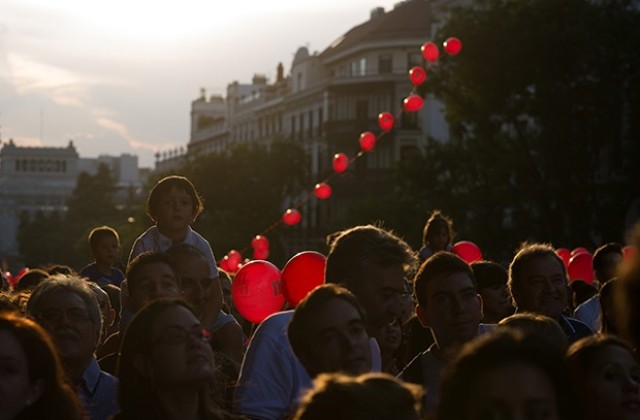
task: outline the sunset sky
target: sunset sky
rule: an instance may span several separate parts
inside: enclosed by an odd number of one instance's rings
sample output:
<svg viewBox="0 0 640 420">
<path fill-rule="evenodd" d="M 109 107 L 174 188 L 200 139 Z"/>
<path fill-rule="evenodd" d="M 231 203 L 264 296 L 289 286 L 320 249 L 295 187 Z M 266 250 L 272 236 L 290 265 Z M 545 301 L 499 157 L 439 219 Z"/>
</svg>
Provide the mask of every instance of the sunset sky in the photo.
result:
<svg viewBox="0 0 640 420">
<path fill-rule="evenodd" d="M 229 82 L 249 83 L 254 73 L 264 74 L 273 82 L 278 62 L 283 62 L 287 74 L 293 57 L 299 46 L 307 46 L 311 52 L 322 50 L 352 27 L 369 19 L 370 9 L 380 6 L 389 11 L 398 0 L 325 0 L 321 2 L 306 0 L 280 0 L 273 2 L 246 0 L 224 2 L 220 1 L 187 0 L 167 2 L 140 0 L 0 0 L 0 135 L 3 143 L 12 138 L 17 145 L 66 146 L 72 139 L 82 157 L 95 157 L 101 154 L 119 155 L 125 153 L 138 155 L 140 166 L 152 167 L 154 153 L 186 145 L 188 141 L 190 102 L 199 96 L 201 87 L 207 89 L 207 94 L 224 94 Z"/>
</svg>

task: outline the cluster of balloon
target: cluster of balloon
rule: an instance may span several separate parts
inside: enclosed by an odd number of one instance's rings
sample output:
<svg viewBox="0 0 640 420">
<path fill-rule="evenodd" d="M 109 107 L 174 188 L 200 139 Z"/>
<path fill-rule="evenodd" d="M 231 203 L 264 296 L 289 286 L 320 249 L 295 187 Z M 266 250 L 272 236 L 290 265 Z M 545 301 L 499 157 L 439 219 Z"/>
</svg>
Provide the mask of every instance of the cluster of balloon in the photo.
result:
<svg viewBox="0 0 640 420">
<path fill-rule="evenodd" d="M 284 297 L 293 307 L 297 306 L 300 301 L 306 297 L 308 293 L 318 286 L 324 283 L 324 274 L 326 262 L 326 258 L 323 254 L 313 251 L 304 251 L 295 255 L 287 262 L 282 271 L 282 280 Z"/>
<path fill-rule="evenodd" d="M 360 134 L 359 141 L 361 152 L 351 160 L 345 153 L 336 153 L 333 157 L 332 166 L 335 174 L 340 174 L 346 171 L 352 161 L 360 157 L 363 153 L 372 152 L 381 136 L 393 129 L 395 123 L 393 115 L 389 112 L 380 112 L 377 121 L 382 133 L 377 136 L 373 132 L 367 131 Z M 425 82 L 427 78 L 427 69 L 422 66 L 414 66 L 408 71 L 409 79 L 414 87 L 413 92 L 403 100 L 403 110 L 407 112 L 417 112 L 425 105 L 422 96 L 414 93 L 416 88 Z M 440 53 L 438 45 L 430 41 L 421 45 L 421 52 L 425 60 L 431 64 L 438 60 Z M 288 208 L 280 219 L 286 226 L 294 226 L 300 223 L 302 216 L 299 210 L 295 208 Z M 461 41 L 455 37 L 449 37 L 443 43 L 444 51 L 448 54 L 453 56 L 459 53 L 463 47 Z M 327 199 L 331 196 L 332 192 L 330 185 L 325 181 L 315 184 L 314 193 L 317 198 L 322 200 Z M 268 247 L 258 249 L 252 244 L 254 251 L 254 258 L 267 258 L 269 254 Z M 231 266 L 233 272 L 241 266 L 241 259 L 235 264 L 226 255 L 220 263 Z"/>
<path fill-rule="evenodd" d="M 572 250 L 570 259 L 567 265 L 567 273 L 570 281 L 577 280 L 582 280 L 589 284 L 593 282 L 594 278 L 593 265 L 592 267 L 593 255 L 585 248 L 580 247 Z"/>
<path fill-rule="evenodd" d="M 474 243 L 470 241 L 459 241 L 452 246 L 452 251 L 466 262 L 469 263 L 482 260 L 483 259 L 483 255 L 480 248 Z"/>
<path fill-rule="evenodd" d="M 568 249 L 564 248 L 559 248 L 555 250 L 556 254 L 563 260 L 565 267 L 566 268 L 568 268 L 569 261 L 571 257 L 571 253 Z"/>
<path fill-rule="evenodd" d="M 245 264 L 239 269 L 234 278 L 231 291 L 233 301 L 236 308 L 241 315 L 252 323 L 260 323 L 268 316 L 282 309 L 285 302 L 285 298 L 282 292 L 281 277 L 281 272 L 277 267 L 268 261 L 260 260 L 255 260 Z"/>
<path fill-rule="evenodd" d="M 6 271 L 4 274 L 8 281 L 12 287 L 16 285 L 22 276 L 28 272 L 29 268 L 28 267 L 24 267 L 17 272 L 16 275 L 12 275 L 10 271 Z"/>
<path fill-rule="evenodd" d="M 241 253 L 236 250 L 231 250 L 218 262 L 218 266 L 225 271 L 231 273 L 236 273 L 241 266 L 243 261 Z"/>
<path fill-rule="evenodd" d="M 270 254 L 269 249 L 269 243 L 268 239 L 264 236 L 260 235 L 256 235 L 253 239 L 251 243 L 253 250 L 253 258 L 257 260 L 266 260 Z"/>
</svg>

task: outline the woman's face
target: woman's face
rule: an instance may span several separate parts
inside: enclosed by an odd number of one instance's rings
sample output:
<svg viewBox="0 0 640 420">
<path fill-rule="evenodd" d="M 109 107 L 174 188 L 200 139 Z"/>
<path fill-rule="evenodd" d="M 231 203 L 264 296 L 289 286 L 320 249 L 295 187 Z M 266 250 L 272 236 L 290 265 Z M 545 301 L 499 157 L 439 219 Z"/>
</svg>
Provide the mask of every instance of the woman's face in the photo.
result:
<svg viewBox="0 0 640 420">
<path fill-rule="evenodd" d="M 213 353 L 208 340 L 208 332 L 204 331 L 200 323 L 193 313 L 183 306 L 176 305 L 163 311 L 158 317 L 152 328 L 151 335 L 151 341 L 153 346 L 148 364 L 151 369 L 155 385 L 170 388 L 178 387 L 182 389 L 191 386 L 198 388 L 205 382 L 213 377 L 214 365 Z"/>
<path fill-rule="evenodd" d="M 512 362 L 484 372 L 476 377 L 473 381 L 470 388 L 470 396 L 468 404 L 469 410 L 468 420 L 495 420 L 500 419 L 523 420 L 559 420 L 556 396 L 551 382 L 544 372 L 532 365 L 522 362 Z"/>
<path fill-rule="evenodd" d="M 586 413 L 591 414 L 590 418 L 602 420 L 614 419 L 623 420 L 640 419 L 640 367 L 631 354 L 625 348 L 615 345 L 610 345 L 596 352 L 591 363 L 585 379 L 582 391 L 587 406 Z"/>
<path fill-rule="evenodd" d="M 31 383 L 29 379 L 29 368 L 27 358 L 22 346 L 15 336 L 9 330 L 2 330 L 0 333 L 0 420 L 11 419 L 28 406 L 34 403 L 41 393 L 41 384 L 37 384 Z"/>
</svg>

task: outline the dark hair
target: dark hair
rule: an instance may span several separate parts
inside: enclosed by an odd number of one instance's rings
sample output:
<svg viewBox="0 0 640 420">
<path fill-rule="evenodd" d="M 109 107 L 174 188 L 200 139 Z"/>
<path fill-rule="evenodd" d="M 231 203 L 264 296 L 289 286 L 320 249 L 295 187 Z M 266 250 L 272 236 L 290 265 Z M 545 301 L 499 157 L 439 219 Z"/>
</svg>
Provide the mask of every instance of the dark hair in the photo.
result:
<svg viewBox="0 0 640 420">
<path fill-rule="evenodd" d="M 183 307 L 193 314 L 192 308 L 182 299 L 162 299 L 153 301 L 140 310 L 132 319 L 127 328 L 121 341 L 120 352 L 117 368 L 117 376 L 119 380 L 119 400 L 121 413 L 117 418 L 145 419 L 150 418 L 162 418 L 162 412 L 155 393 L 155 385 L 152 379 L 141 374 L 135 364 L 136 358 L 140 356 L 149 357 L 154 347 L 151 336 L 152 328 L 159 316 L 167 310 L 176 307 Z M 201 408 L 208 411 L 206 395 L 208 391 L 205 385 L 200 391 L 200 397 Z"/>
<path fill-rule="evenodd" d="M 397 236 L 391 231 L 372 225 L 358 226 L 329 235 L 327 239 L 329 250 L 326 261 L 325 276 L 326 283 L 345 283 L 354 286 L 358 283 L 368 281 L 361 276 L 364 269 L 372 266 L 377 267 L 388 267 L 400 264 L 407 273 L 414 269 L 416 258 L 415 253 L 406 242 Z"/>
<path fill-rule="evenodd" d="M 324 420 L 329 418 L 335 420 L 385 420 L 389 419 L 410 420 L 418 420 L 424 391 L 421 386 L 406 383 L 387 374 L 381 373 L 370 373 L 354 377 L 341 374 L 322 374 L 314 381 L 314 386 L 305 396 L 300 407 L 295 415 L 293 420 Z"/>
<path fill-rule="evenodd" d="M 451 242 L 455 234 L 452 227 L 453 223 L 450 218 L 442 214 L 440 210 L 434 210 L 431 214 L 424 227 L 422 237 L 423 245 L 428 246 L 430 237 L 431 238 L 443 229 L 443 228 L 447 230 L 449 237 L 449 241 Z"/>
<path fill-rule="evenodd" d="M 317 316 L 320 309 L 330 301 L 334 299 L 341 299 L 352 305 L 358 312 L 364 323 L 366 323 L 364 310 L 354 295 L 348 290 L 335 284 L 325 284 L 317 287 L 312 291 L 297 305 L 288 325 L 288 330 L 287 330 L 289 341 L 294 352 L 298 358 L 302 360 L 309 352 L 310 340 L 309 333 L 310 335 L 309 326 Z"/>
<path fill-rule="evenodd" d="M 616 304 L 614 299 L 619 282 L 617 278 L 612 278 L 603 284 L 599 292 L 599 301 L 601 308 L 601 331 L 606 333 L 615 334 L 619 334 L 616 310 Z M 614 319 L 616 321 L 614 326 L 610 323 L 606 314 L 608 313 L 612 313 L 616 315 Z"/>
<path fill-rule="evenodd" d="M 562 259 L 555 251 L 551 244 L 543 243 L 535 243 L 523 242 L 520 247 L 509 266 L 509 280 L 508 284 L 512 296 L 515 301 L 517 292 L 523 281 L 523 272 L 528 264 L 533 260 L 546 257 L 550 257 L 557 261 L 562 271 L 563 276 L 567 278 L 566 268 Z M 518 302 L 514 302 L 516 307 Z"/>
<path fill-rule="evenodd" d="M 441 251 L 436 253 L 423 262 L 415 276 L 413 283 L 414 287 L 414 297 L 418 304 L 424 308 L 427 306 L 427 288 L 429 283 L 435 278 L 444 275 L 449 275 L 455 273 L 463 273 L 467 274 L 472 282 L 474 287 L 477 287 L 473 271 L 467 263 L 455 254 L 445 251 Z"/>
<path fill-rule="evenodd" d="M 71 420 L 84 418 L 83 408 L 76 394 L 66 382 L 66 377 L 54 345 L 46 332 L 35 322 L 16 314 L 6 313 L 0 313 L 0 331 L 5 330 L 10 332 L 19 342 L 26 356 L 30 382 L 41 380 L 43 387 L 43 393 L 38 399 L 20 413 L 16 419 L 34 419 Z"/>
<path fill-rule="evenodd" d="M 62 274 L 63 275 L 78 275 L 77 271 L 75 270 L 71 267 L 67 265 L 61 264 L 52 264 L 47 266 L 46 266 L 42 269 L 45 271 L 50 275 Z"/>
<path fill-rule="evenodd" d="M 119 236 L 117 232 L 114 228 L 105 225 L 92 229 L 88 236 L 88 239 L 91 250 L 94 251 L 98 243 L 102 238 L 109 237 L 114 237 L 119 243 Z"/>
<path fill-rule="evenodd" d="M 573 295 L 573 301 L 574 307 L 576 307 L 590 298 L 598 294 L 598 290 L 591 284 L 589 284 L 582 280 L 577 279 L 570 282 L 569 285 Z"/>
<path fill-rule="evenodd" d="M 114 322 L 117 322 L 119 319 L 121 307 L 121 299 L 120 295 L 121 291 L 120 287 L 110 283 L 100 286 L 108 295 L 111 306 L 114 310 L 116 315 Z"/>
<path fill-rule="evenodd" d="M 17 292 L 26 290 L 30 290 L 36 287 L 37 285 L 46 280 L 49 275 L 45 270 L 35 268 L 37 269 L 31 269 L 21 276 L 16 284 L 14 284 L 13 290 Z"/>
<path fill-rule="evenodd" d="M 191 198 L 193 208 L 192 213 L 193 218 L 195 218 L 204 211 L 203 201 L 197 192 L 194 186 L 190 180 L 182 176 L 172 175 L 163 178 L 157 182 L 150 192 L 147 203 L 147 214 L 154 220 L 162 196 L 166 195 L 174 188 L 186 192 Z"/>
<path fill-rule="evenodd" d="M 610 346 L 617 346 L 627 351 L 635 358 L 634 353 L 629 344 L 618 337 L 613 335 L 604 334 L 595 334 L 581 339 L 573 343 L 569 348 L 566 355 L 566 361 L 575 383 L 582 382 L 587 372 L 591 367 L 595 354 Z"/>
<path fill-rule="evenodd" d="M 501 265 L 495 262 L 483 260 L 481 261 L 472 262 L 470 266 L 473 271 L 478 290 L 481 289 L 497 285 L 506 285 L 508 281 L 508 274 L 506 269 Z"/>
<path fill-rule="evenodd" d="M 517 331 L 503 330 L 480 337 L 466 344 L 454 360 L 446 367 L 441 381 L 440 400 L 438 405 L 436 419 L 441 420 L 463 420 L 468 418 L 469 410 L 475 409 L 469 405 L 470 394 L 475 379 L 485 373 L 510 363 L 521 362 L 539 369 L 549 380 L 555 392 L 560 418 L 567 420 L 581 418 L 576 415 L 575 398 L 567 375 L 562 353 L 558 348 L 548 345 L 543 341 L 531 336 L 524 335 Z"/>
<path fill-rule="evenodd" d="M 168 254 L 152 251 L 148 251 L 140 254 L 131 260 L 127 268 L 126 276 L 130 295 L 134 294 L 139 282 L 139 276 L 143 267 L 150 264 L 161 263 L 168 265 L 171 269 L 176 279 L 179 290 L 182 288 L 180 279 L 172 259 Z"/>
<path fill-rule="evenodd" d="M 545 315 L 528 312 L 521 312 L 507 317 L 501 320 L 496 328 L 501 329 L 507 328 L 519 331 L 524 335 L 531 335 L 541 340 L 545 340 L 549 345 L 558 347 L 564 353 L 567 349 L 569 345 L 568 338 L 557 321 Z"/>
<path fill-rule="evenodd" d="M 614 242 L 609 243 L 605 244 L 596 249 L 593 255 L 592 264 L 593 270 L 597 273 L 601 272 L 602 270 L 606 268 L 606 264 L 605 260 L 607 255 L 612 254 L 617 254 L 623 257 L 623 248 L 621 244 Z M 598 278 L 600 281 L 605 281 L 610 279 L 602 279 Z"/>
</svg>

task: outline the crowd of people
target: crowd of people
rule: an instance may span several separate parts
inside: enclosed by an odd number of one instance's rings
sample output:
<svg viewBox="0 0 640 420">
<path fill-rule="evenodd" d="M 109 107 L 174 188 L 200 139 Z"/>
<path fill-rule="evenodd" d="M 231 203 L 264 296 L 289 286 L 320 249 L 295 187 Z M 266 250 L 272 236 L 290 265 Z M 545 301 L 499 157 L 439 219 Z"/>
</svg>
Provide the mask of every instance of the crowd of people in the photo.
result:
<svg viewBox="0 0 640 420">
<path fill-rule="evenodd" d="M 640 420 L 640 366 L 637 359 L 640 342 L 640 254 L 624 258 L 621 244 L 605 243 L 593 253 L 594 282 L 568 281 L 566 264 L 549 243 L 523 243 L 507 266 L 491 261 L 466 262 L 452 251 L 452 221 L 439 211 L 433 211 L 424 228 L 422 249 L 416 251 L 392 231 L 375 225 L 353 226 L 327 236 L 325 283 L 313 290 L 295 307 L 285 307 L 254 326 L 235 309 L 231 295 L 233 275 L 218 268 L 209 242 L 190 227 L 204 207 L 198 193 L 187 178 L 172 175 L 159 181 L 148 195 L 147 212 L 154 224 L 135 241 L 124 272 L 118 269 L 121 249 L 118 233 L 107 225 L 93 229 L 88 238 L 94 261 L 78 271 L 63 264 L 30 269 L 12 286 L 4 280 L 0 303 L 0 419 L 379 419 L 479 420 L 484 419 Z M 640 246 L 640 230 L 634 240 Z"/>
</svg>

